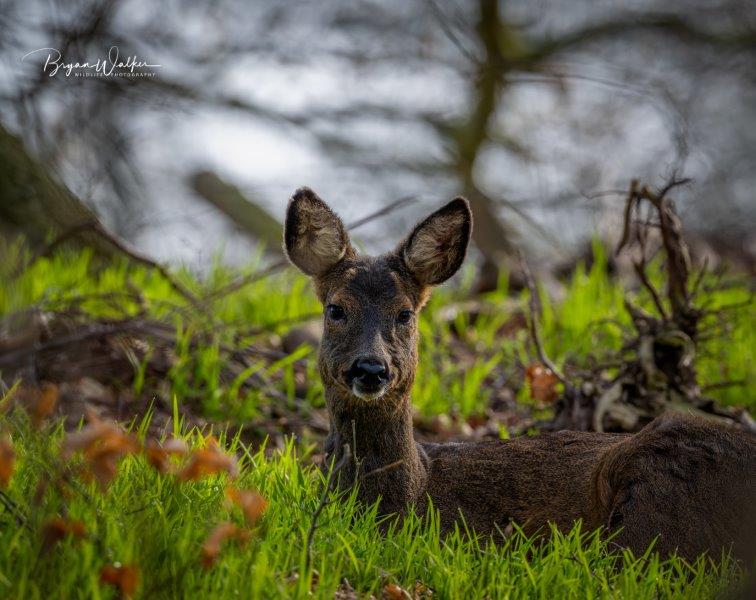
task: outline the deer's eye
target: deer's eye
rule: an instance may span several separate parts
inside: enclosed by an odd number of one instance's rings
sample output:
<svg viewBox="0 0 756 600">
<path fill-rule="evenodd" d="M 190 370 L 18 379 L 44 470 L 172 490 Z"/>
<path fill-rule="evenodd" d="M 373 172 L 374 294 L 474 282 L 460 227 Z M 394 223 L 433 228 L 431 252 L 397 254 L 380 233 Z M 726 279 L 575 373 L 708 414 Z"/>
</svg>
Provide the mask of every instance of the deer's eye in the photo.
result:
<svg viewBox="0 0 756 600">
<path fill-rule="evenodd" d="M 399 312 L 396 318 L 396 321 L 398 324 L 405 325 L 409 324 L 411 322 L 414 315 L 413 310 L 406 309 Z"/>
<path fill-rule="evenodd" d="M 326 313 L 329 319 L 333 321 L 341 321 L 345 319 L 346 315 L 345 310 L 340 306 L 331 304 L 326 307 Z"/>
</svg>

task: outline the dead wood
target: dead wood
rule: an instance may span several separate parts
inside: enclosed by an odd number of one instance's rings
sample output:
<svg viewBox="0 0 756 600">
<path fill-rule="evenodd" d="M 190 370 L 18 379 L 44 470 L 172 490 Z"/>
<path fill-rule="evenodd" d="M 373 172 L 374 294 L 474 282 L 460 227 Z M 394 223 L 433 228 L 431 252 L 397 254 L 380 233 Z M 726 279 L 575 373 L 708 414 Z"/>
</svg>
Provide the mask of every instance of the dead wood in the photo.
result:
<svg viewBox="0 0 756 600">
<path fill-rule="evenodd" d="M 633 180 L 625 204 L 623 231 L 616 252 L 635 250 L 634 269 L 640 283 L 649 295 L 655 310 L 654 315 L 626 299 L 625 306 L 632 323 L 615 375 L 609 378 L 600 367 L 583 373 L 574 381 L 564 378 L 542 351 L 535 314 L 535 286 L 531 282 L 531 335 L 541 362 L 555 373 L 564 384 L 564 391 L 556 406 L 555 416 L 546 428 L 606 431 L 637 431 L 661 414 L 675 411 L 693 413 L 756 431 L 753 418 L 744 410 L 718 406 L 712 398 L 706 397 L 698 383 L 695 362 L 700 347 L 706 340 L 701 334 L 701 321 L 707 312 L 693 303 L 705 273 L 693 274 L 688 247 L 683 236 L 682 224 L 668 193 L 688 181 L 674 179 L 657 192 Z M 659 292 L 649 275 L 649 263 L 657 252 L 664 262 L 665 291 Z M 651 248 L 652 231 L 658 234 L 657 248 Z"/>
</svg>

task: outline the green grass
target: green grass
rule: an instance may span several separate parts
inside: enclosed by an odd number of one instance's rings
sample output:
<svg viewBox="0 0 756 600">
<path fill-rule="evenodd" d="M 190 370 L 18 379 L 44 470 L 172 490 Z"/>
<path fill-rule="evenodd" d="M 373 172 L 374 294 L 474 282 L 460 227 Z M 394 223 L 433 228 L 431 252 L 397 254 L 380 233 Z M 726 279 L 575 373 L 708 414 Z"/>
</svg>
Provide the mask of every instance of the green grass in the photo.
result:
<svg viewBox="0 0 756 600">
<path fill-rule="evenodd" d="M 321 310 L 306 278 L 291 269 L 259 281 L 213 301 L 205 312 L 198 313 L 155 271 L 119 259 L 105 265 L 97 263 L 90 252 L 65 252 L 40 260 L 18 278 L 8 277 L 20 252 L 16 247 L 5 250 L 11 258 L 0 275 L 10 283 L 0 287 L 0 317 L 34 306 L 49 310 L 75 306 L 94 315 L 119 319 L 145 311 L 147 316 L 172 322 L 178 334 L 177 362 L 170 374 L 170 393 L 213 418 L 231 417 L 241 422 L 254 416 L 261 404 L 269 401 L 263 392 L 254 389 L 240 395 L 238 383 L 222 381 L 223 345 L 265 344 L 288 330 L 293 322 L 318 316 Z M 462 313 L 451 323 L 440 318 L 443 307 L 465 298 L 471 277 L 469 269 L 460 288 L 446 286 L 436 290 L 421 318 L 420 361 L 412 400 L 419 411 L 426 416 L 455 410 L 464 416 L 483 412 L 489 401 L 485 380 L 502 374 L 517 388 L 521 383 L 521 368 L 535 359 L 525 329 L 504 337 L 498 332 L 519 310 L 527 311 L 527 292 L 514 300 L 507 295 L 505 285 L 483 298 L 497 309 L 492 314 L 482 316 L 471 327 Z M 597 260 L 588 272 L 580 265 L 566 285 L 564 298 L 556 303 L 541 293 L 543 308 L 541 329 L 547 353 L 559 365 L 585 365 L 590 358 L 620 351 L 629 318 L 623 305 L 626 290 L 606 274 L 606 258 L 597 243 Z M 736 381 L 739 385 L 711 389 L 709 395 L 727 404 L 756 408 L 756 321 L 752 304 L 704 320 L 714 334 L 704 345 L 697 361 L 700 383 L 703 387 L 723 381 Z M 211 294 L 240 274 L 218 264 L 201 282 L 187 270 L 179 270 L 176 277 L 197 295 Z M 751 295 L 745 283 L 735 283 L 720 290 L 703 294 L 702 303 L 711 308 L 747 302 Z M 261 363 L 256 367 L 293 400 L 293 360 Z M 315 366 L 315 352 L 304 349 L 295 357 L 309 361 L 306 400 L 315 406 L 322 405 L 322 393 Z M 456 343 L 467 347 L 467 359 L 462 360 L 448 351 Z M 645 293 L 630 293 L 634 301 L 650 310 L 651 302 Z M 191 348 L 189 339 L 200 334 L 206 336 L 201 348 Z M 137 393 L 144 383 L 136 364 Z M 253 273 L 259 263 L 252 261 L 245 273 Z M 657 270 L 652 277 L 661 288 L 661 275 Z"/>
<path fill-rule="evenodd" d="M 0 598 L 113 597 L 113 591 L 98 584 L 99 569 L 107 563 L 137 563 L 142 573 L 142 597 L 331 597 L 344 577 L 361 594 L 380 594 L 383 583 L 395 582 L 412 591 L 416 579 L 435 590 L 438 598 L 518 597 L 630 598 L 711 597 L 740 574 L 728 563 L 661 561 L 652 553 L 640 558 L 618 553 L 598 538 L 576 530 L 539 545 L 517 533 L 505 547 L 488 546 L 460 534 L 441 538 L 435 520 L 411 518 L 386 533 L 380 530 L 373 510 L 356 508 L 353 497 L 340 498 L 326 507 L 316 534 L 311 568 L 306 567 L 304 541 L 320 492 L 323 476 L 309 464 L 310 446 L 288 444 L 285 450 L 266 457 L 264 451 L 250 452 L 236 436 L 227 443 L 242 459 L 239 486 L 259 489 L 271 503 L 262 523 L 247 546 L 228 545 L 216 567 L 203 571 L 199 557 L 202 540 L 218 521 L 240 520 L 240 515 L 223 504 L 225 477 L 217 476 L 192 484 L 157 474 L 140 456 L 126 458 L 112 487 L 103 495 L 87 482 L 78 482 L 67 498 L 50 492 L 40 505 L 32 500 L 38 480 L 49 475 L 62 434 L 53 424 L 39 433 L 16 414 L 0 418 L 0 430 L 12 431 L 19 462 L 7 493 L 29 521 L 21 527 L 7 509 L 0 508 Z M 208 416 L 239 425 L 256 416 L 271 399 L 264 390 L 240 388 L 242 378 L 261 373 L 287 398 L 295 399 L 295 361 L 306 361 L 306 403 L 322 407 L 323 397 L 312 350 L 304 348 L 281 360 L 261 360 L 232 380 L 223 379 L 224 345 L 272 344 L 297 321 L 319 314 L 320 308 L 305 278 L 290 270 L 256 282 L 212 302 L 204 313 L 196 313 L 159 273 L 118 259 L 104 265 L 87 252 L 64 252 L 40 260 L 18 277 L 9 276 L 21 251 L 11 247 L 0 270 L 0 318 L 34 307 L 46 310 L 79 309 L 89 314 L 116 319 L 139 315 L 169 322 L 177 331 L 176 359 L 165 390 L 175 415 L 183 403 Z M 489 380 L 503 377 L 515 387 L 521 386 L 522 367 L 535 359 L 525 330 L 503 335 L 501 329 L 527 307 L 527 293 L 513 299 L 501 288 L 483 299 L 497 308 L 471 325 L 463 313 L 450 323 L 441 318 L 444 307 L 464 299 L 472 277 L 468 270 L 460 287 L 439 288 L 421 317 L 420 364 L 412 401 L 422 415 L 457 412 L 464 416 L 483 412 L 489 402 Z M 543 297 L 542 335 L 548 352 L 558 365 L 586 365 L 593 355 L 620 350 L 628 318 L 623 307 L 624 289 L 606 275 L 601 255 L 590 271 L 578 267 L 559 302 Z M 724 403 L 756 407 L 756 325 L 750 305 L 707 320 L 725 334 L 707 341 L 698 363 L 701 384 L 740 379 L 744 385 L 712 390 L 711 394 Z M 38 531 L 47 518 L 64 513 L 85 523 L 89 536 L 83 540 L 66 540 L 45 551 Z M 202 298 L 229 283 L 238 273 L 218 265 L 202 281 L 186 269 L 176 272 L 182 283 Z M 714 308 L 748 300 L 747 286 L 735 284 L 724 290 L 705 293 L 704 300 Z M 134 364 L 133 394 L 149 398 L 156 388 L 141 364 Z M 645 293 L 632 293 L 634 302 L 650 307 Z M 318 585 L 311 588 L 312 568 L 319 573 Z M 528 401 L 524 387 L 518 397 Z"/>
<path fill-rule="evenodd" d="M 613 550 L 597 536 L 581 533 L 579 525 L 565 535 L 555 533 L 549 542 L 539 544 L 517 532 L 503 546 L 493 546 L 459 532 L 443 538 L 433 514 L 423 520 L 412 517 L 382 533 L 373 508 L 358 509 L 353 496 L 334 499 L 323 510 L 314 538 L 311 566 L 307 567 L 305 542 L 325 477 L 315 466 L 304 466 L 293 443 L 267 459 L 264 450 L 253 454 L 236 438 L 228 440 L 228 448 L 241 457 L 241 471 L 235 486 L 258 489 L 271 503 L 247 545 L 227 544 L 213 567 L 206 571 L 200 563 L 201 542 L 216 523 L 227 520 L 242 522 L 240 513 L 224 504 L 225 474 L 194 482 L 182 482 L 169 475 L 160 475 L 140 456 L 128 456 L 121 464 L 119 474 L 104 494 L 93 484 L 74 477 L 64 496 L 50 489 L 40 504 L 33 500 L 38 480 L 53 478 L 62 432 L 53 425 L 35 432 L 23 414 L 15 413 L 4 423 L 13 433 L 19 463 L 7 494 L 27 520 L 21 527 L 7 510 L 0 511 L 0 598 L 113 598 L 115 590 L 100 585 L 97 574 L 104 565 L 116 563 L 136 565 L 141 573 L 141 596 L 147 598 L 255 598 L 260 597 L 331 598 L 345 577 L 358 593 L 380 597 L 383 584 L 396 583 L 411 591 L 417 581 L 433 589 L 437 598 L 710 598 L 743 575 L 727 560 L 718 564 L 702 559 L 691 565 L 676 557 L 664 562 L 651 552 L 640 558 Z M 59 513 L 84 522 L 87 534 L 84 539 L 67 538 L 46 549 L 39 532 L 44 522 Z M 313 587 L 313 569 L 319 573 Z"/>
</svg>

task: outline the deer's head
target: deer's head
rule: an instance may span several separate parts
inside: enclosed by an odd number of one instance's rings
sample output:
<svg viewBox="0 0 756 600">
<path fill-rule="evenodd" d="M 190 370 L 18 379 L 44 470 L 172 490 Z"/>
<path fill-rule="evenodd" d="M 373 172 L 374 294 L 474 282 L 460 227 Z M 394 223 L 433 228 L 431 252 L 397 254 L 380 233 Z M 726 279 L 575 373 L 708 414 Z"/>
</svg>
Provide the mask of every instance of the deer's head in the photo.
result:
<svg viewBox="0 0 756 600">
<path fill-rule="evenodd" d="M 455 199 L 419 223 L 393 251 L 379 256 L 359 256 L 351 244 L 341 219 L 311 189 L 303 188 L 295 193 L 288 206 L 284 235 L 285 250 L 292 263 L 313 279 L 317 294 L 324 307 L 324 330 L 319 358 L 320 371 L 331 402 L 339 402 L 348 406 L 353 404 L 390 405 L 403 398 L 412 386 L 417 362 L 417 314 L 428 298 L 431 287 L 445 281 L 458 270 L 464 259 L 472 228 L 472 217 L 467 201 L 462 198 Z"/>
</svg>

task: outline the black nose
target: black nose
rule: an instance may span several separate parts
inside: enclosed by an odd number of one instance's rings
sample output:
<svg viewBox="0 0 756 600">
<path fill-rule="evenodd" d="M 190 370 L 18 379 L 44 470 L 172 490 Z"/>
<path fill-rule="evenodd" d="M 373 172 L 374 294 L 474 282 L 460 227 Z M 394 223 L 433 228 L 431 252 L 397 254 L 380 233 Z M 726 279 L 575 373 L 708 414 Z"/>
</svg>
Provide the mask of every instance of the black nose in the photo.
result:
<svg viewBox="0 0 756 600">
<path fill-rule="evenodd" d="M 354 367 L 355 371 L 361 375 L 369 375 L 381 377 L 385 376 L 388 371 L 384 362 L 376 359 L 358 359 L 355 363 Z"/>
<path fill-rule="evenodd" d="M 381 384 L 388 380 L 388 370 L 386 362 L 374 357 L 362 357 L 355 360 L 349 371 L 349 377 L 352 381 L 359 380 L 364 383 Z"/>
</svg>

